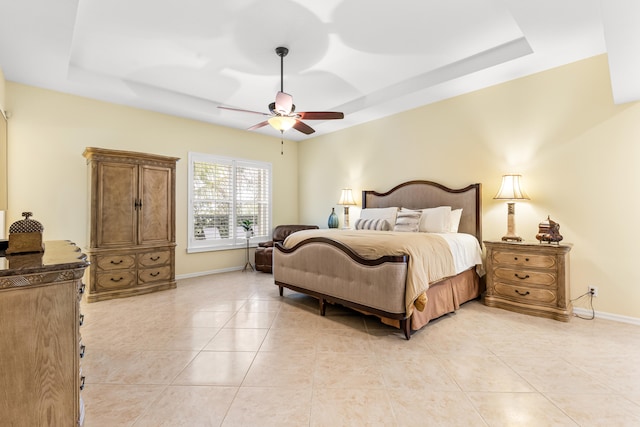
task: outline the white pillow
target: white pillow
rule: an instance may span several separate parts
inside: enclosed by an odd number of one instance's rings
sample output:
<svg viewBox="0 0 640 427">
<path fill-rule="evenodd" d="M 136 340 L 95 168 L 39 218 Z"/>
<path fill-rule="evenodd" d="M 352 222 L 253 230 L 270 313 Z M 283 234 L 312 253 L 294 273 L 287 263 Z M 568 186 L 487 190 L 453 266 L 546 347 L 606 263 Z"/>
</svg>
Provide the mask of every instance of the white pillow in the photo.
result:
<svg viewBox="0 0 640 427">
<path fill-rule="evenodd" d="M 391 230 L 391 226 L 386 219 L 366 219 L 360 218 L 356 221 L 355 226 L 355 230 L 370 230 L 383 231 L 387 231 Z"/>
<path fill-rule="evenodd" d="M 418 232 L 421 215 L 421 211 L 414 211 L 406 209 L 402 209 L 399 213 L 398 211 L 396 222 L 393 231 L 404 232 Z"/>
<path fill-rule="evenodd" d="M 361 210 L 360 217 L 362 219 L 381 219 L 387 221 L 391 227 L 396 223 L 396 219 L 398 211 L 398 207 L 390 207 L 386 208 L 366 208 Z"/>
<path fill-rule="evenodd" d="M 451 211 L 450 222 L 450 229 L 449 231 L 453 233 L 457 233 L 458 231 L 460 221 L 462 212 L 463 209 L 455 209 Z"/>
<path fill-rule="evenodd" d="M 450 232 L 451 228 L 451 206 L 442 206 L 440 207 L 422 209 L 422 213 L 419 227 L 419 231 L 423 232 L 442 233 Z"/>
</svg>

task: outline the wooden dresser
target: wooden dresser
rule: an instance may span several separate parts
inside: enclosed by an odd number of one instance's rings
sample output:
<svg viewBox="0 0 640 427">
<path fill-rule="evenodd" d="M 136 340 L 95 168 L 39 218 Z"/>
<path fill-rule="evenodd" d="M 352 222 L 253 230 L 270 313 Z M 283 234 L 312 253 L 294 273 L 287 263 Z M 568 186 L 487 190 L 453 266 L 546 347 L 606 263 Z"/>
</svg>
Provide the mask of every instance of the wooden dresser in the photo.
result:
<svg viewBox="0 0 640 427">
<path fill-rule="evenodd" d="M 87 301 L 91 302 L 146 293 L 176 287 L 175 276 L 175 171 L 177 158 L 141 153 L 87 147 L 83 154 L 89 166 L 90 210 L 90 240 L 87 250 L 91 264 L 89 276 Z"/>
<path fill-rule="evenodd" d="M 502 308 L 522 313 L 564 321 L 569 321 L 572 315 L 572 307 L 570 299 L 569 262 L 570 245 L 564 245 L 493 241 L 485 241 L 486 257 L 487 288 L 484 301 L 487 306 Z"/>
<path fill-rule="evenodd" d="M 82 425 L 84 410 L 81 400 L 81 390 L 84 386 L 80 362 L 84 352 L 80 334 L 81 317 L 79 304 L 84 288 L 82 278 L 88 263 L 78 247 L 67 241 L 45 241 L 45 253 L 4 256 L 0 257 L 0 426 L 73 426 Z"/>
</svg>

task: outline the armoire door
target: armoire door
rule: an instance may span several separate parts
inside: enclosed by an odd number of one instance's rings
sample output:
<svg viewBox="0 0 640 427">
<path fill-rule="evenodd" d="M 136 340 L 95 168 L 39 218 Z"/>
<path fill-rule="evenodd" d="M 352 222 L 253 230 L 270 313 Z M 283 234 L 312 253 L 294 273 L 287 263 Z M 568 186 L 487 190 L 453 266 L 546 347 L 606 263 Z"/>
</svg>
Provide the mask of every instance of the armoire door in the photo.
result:
<svg viewBox="0 0 640 427">
<path fill-rule="evenodd" d="M 138 166 L 130 163 L 122 163 L 100 162 L 98 164 L 96 224 L 97 238 L 97 246 L 103 248 L 137 244 L 137 204 L 138 178 Z"/>
<path fill-rule="evenodd" d="M 138 244 L 149 244 L 168 243 L 174 241 L 174 224 L 173 191 L 172 179 L 173 169 L 160 166 L 140 165 L 139 198 L 141 205 L 139 210 L 138 227 Z"/>
</svg>

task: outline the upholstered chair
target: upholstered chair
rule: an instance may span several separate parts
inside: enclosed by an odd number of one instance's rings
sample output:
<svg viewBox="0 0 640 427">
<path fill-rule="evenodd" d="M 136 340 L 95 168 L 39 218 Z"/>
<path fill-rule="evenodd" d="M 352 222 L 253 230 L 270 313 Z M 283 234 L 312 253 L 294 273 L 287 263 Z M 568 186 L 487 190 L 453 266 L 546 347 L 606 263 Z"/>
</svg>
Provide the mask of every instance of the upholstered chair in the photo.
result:
<svg viewBox="0 0 640 427">
<path fill-rule="evenodd" d="M 255 251 L 255 262 L 256 270 L 268 273 L 272 273 L 273 255 L 273 247 L 276 242 L 282 242 L 291 234 L 297 231 L 311 229 L 317 229 L 320 227 L 313 225 L 278 225 L 273 231 L 271 241 L 263 242 L 259 243 L 259 244 Z"/>
</svg>

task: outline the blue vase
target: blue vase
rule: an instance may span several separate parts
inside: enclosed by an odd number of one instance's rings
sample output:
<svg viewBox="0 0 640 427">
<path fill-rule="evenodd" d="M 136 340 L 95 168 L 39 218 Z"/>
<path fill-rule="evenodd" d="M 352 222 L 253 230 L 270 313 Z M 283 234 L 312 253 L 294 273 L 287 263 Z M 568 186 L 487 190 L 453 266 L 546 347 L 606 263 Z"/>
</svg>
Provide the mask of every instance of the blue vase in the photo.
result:
<svg viewBox="0 0 640 427">
<path fill-rule="evenodd" d="M 332 211 L 328 219 L 328 227 L 331 228 L 338 228 L 339 226 L 339 220 L 337 215 L 335 212 L 335 208 L 332 208 Z"/>
</svg>

